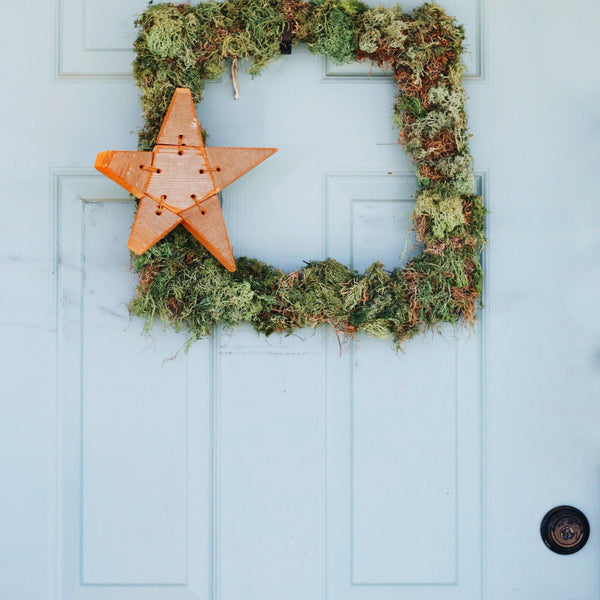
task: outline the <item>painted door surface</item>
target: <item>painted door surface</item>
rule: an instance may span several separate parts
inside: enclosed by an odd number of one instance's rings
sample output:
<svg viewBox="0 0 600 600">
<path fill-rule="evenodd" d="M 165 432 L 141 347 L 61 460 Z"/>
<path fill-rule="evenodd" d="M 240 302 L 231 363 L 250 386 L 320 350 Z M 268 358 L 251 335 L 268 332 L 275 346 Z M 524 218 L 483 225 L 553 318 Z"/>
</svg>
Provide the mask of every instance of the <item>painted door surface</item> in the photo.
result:
<svg viewBox="0 0 600 600">
<path fill-rule="evenodd" d="M 474 331 L 445 329 L 413 340 L 397 355 L 389 342 L 361 337 L 340 347 L 335 334 L 322 330 L 265 338 L 244 327 L 220 331 L 184 351 L 186 336 L 158 326 L 147 336 L 126 309 L 136 287 L 126 245 L 135 207 L 124 191 L 92 168 L 97 151 L 135 148 L 141 112 L 130 70 L 134 15 L 145 9 L 145 0 L 28 0 L 3 6 L 2 191 L 1 249 L 0 600 L 537 600 L 590 600 L 600 595 L 600 260 L 600 82 L 597 74 L 599 5 L 596 1 L 445 0 L 442 4 L 466 26 L 470 49 L 466 87 L 477 183 L 490 211 L 485 308 Z M 289 271 L 328 255 L 361 270 L 377 259 L 392 267 L 412 253 L 410 219 L 415 180 L 391 124 L 395 88 L 386 75 L 357 64 L 340 68 L 299 48 L 253 80 L 241 70 L 241 99 L 234 101 L 229 78 L 208 85 L 198 113 L 213 146 L 278 146 L 278 153 L 223 192 L 224 213 L 235 254 L 259 257 Z M 587 514 L 592 532 L 586 548 L 570 557 L 551 553 L 542 543 L 538 525 L 549 508 L 572 503 Z"/>
</svg>

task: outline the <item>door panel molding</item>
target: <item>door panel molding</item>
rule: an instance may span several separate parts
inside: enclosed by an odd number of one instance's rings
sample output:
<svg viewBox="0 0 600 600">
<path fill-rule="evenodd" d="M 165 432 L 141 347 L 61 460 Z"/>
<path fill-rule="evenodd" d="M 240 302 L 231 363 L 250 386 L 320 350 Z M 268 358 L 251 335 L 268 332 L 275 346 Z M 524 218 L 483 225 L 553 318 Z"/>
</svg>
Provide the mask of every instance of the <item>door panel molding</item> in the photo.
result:
<svg viewBox="0 0 600 600">
<path fill-rule="evenodd" d="M 212 586 L 212 598 L 239 598 L 253 596 L 266 598 L 325 599 L 325 521 L 326 453 L 325 374 L 326 366 L 322 333 L 265 337 L 242 327 L 222 340 L 222 331 L 214 336 L 213 413 Z"/>
<path fill-rule="evenodd" d="M 485 545 L 487 440 L 486 436 L 487 370 L 487 341 L 485 321 L 481 320 L 468 340 L 462 335 L 455 339 L 452 328 L 407 342 L 407 353 L 401 356 L 377 354 L 372 346 L 381 342 L 358 335 L 347 357 L 337 358 L 335 344 L 329 349 L 327 534 L 328 588 L 330 598 L 372 599 L 380 596 L 399 600 L 476 597 L 485 598 Z M 327 252 L 344 262 L 357 262 L 361 271 L 378 255 L 390 269 L 403 245 L 396 239 L 410 230 L 415 180 L 411 172 L 367 171 L 348 170 L 323 174 L 326 210 Z M 361 237 L 353 234 L 364 227 L 377 229 L 384 240 L 375 240 L 379 248 L 354 250 Z M 413 377 L 424 361 L 431 365 L 429 371 L 436 374 L 429 381 Z M 388 208 L 385 219 L 378 221 L 376 211 L 364 210 L 368 206 Z M 479 194 L 486 185 L 486 174 L 478 173 L 476 185 Z"/>
<path fill-rule="evenodd" d="M 52 174 L 54 195 L 57 320 L 57 392 L 53 430 L 54 462 L 51 483 L 53 539 L 50 545 L 51 585 L 57 600 L 76 598 L 84 600 L 190 599 L 201 597 L 207 585 L 209 547 L 208 520 L 209 492 L 205 484 L 209 470 L 209 434 L 207 430 L 210 389 L 195 385 L 199 377 L 203 382 L 210 381 L 210 346 L 200 342 L 187 354 L 180 352 L 185 339 L 170 332 L 160 336 L 160 352 L 141 333 L 140 323 L 130 320 L 124 300 L 134 292 L 133 275 L 126 276 L 129 260 L 125 245 L 134 210 L 133 202 L 101 175 L 86 169 L 55 169 Z"/>
</svg>

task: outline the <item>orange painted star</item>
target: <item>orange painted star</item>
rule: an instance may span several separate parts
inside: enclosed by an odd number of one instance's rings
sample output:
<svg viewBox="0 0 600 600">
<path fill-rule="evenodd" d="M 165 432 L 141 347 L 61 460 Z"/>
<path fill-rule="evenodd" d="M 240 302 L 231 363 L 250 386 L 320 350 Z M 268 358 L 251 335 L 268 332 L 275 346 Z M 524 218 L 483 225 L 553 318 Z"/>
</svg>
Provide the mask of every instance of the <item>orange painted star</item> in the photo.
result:
<svg viewBox="0 0 600 600">
<path fill-rule="evenodd" d="M 153 151 L 106 151 L 98 154 L 94 167 L 113 180 L 140 200 L 127 247 L 138 255 L 145 252 L 180 223 L 229 271 L 235 271 L 236 266 L 217 193 L 278 150 L 274 148 L 237 148 L 204 146 L 190 89 L 177 88 L 163 122 Z"/>
</svg>

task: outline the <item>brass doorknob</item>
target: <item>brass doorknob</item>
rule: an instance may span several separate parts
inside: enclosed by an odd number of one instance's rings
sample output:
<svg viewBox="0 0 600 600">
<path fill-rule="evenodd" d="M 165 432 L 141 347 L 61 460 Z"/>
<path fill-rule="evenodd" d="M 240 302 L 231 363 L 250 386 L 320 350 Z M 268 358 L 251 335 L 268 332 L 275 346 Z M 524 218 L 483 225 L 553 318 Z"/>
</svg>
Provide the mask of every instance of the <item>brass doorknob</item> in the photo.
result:
<svg viewBox="0 0 600 600">
<path fill-rule="evenodd" d="M 589 523 L 586 517 L 581 511 L 574 507 L 570 506 L 560 506 L 552 509 L 545 515 L 542 521 L 540 530 L 542 538 L 547 547 L 554 552 L 565 555 L 574 553 L 580 550 L 586 543 L 589 537 L 590 529 Z"/>
</svg>

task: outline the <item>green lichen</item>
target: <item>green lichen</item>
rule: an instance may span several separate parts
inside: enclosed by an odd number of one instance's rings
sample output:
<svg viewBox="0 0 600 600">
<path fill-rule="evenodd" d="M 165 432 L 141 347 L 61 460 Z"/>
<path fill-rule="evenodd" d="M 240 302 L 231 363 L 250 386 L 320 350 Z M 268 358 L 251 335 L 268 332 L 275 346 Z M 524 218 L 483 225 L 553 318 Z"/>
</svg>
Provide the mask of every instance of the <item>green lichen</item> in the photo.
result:
<svg viewBox="0 0 600 600">
<path fill-rule="evenodd" d="M 464 195 L 469 195 L 474 192 L 475 184 L 472 169 L 472 158 L 467 152 L 462 154 L 455 154 L 446 158 L 438 160 L 434 164 L 437 171 L 444 176 L 448 186 L 452 188 L 457 194 Z"/>
<path fill-rule="evenodd" d="M 430 235 L 435 239 L 440 240 L 449 237 L 457 227 L 465 223 L 465 219 L 463 211 L 463 202 L 461 196 L 441 186 L 435 186 L 421 191 L 417 194 L 414 212 L 415 216 L 422 216 L 427 218 Z"/>
<path fill-rule="evenodd" d="M 407 21 L 407 15 L 403 13 L 399 5 L 388 8 L 379 5 L 374 7 L 364 13 L 362 21 L 362 26 L 363 30 L 359 38 L 359 48 L 362 52 L 373 54 L 380 49 L 391 49 L 395 50 L 403 48 L 407 38 L 407 33 L 410 27 Z"/>
</svg>

